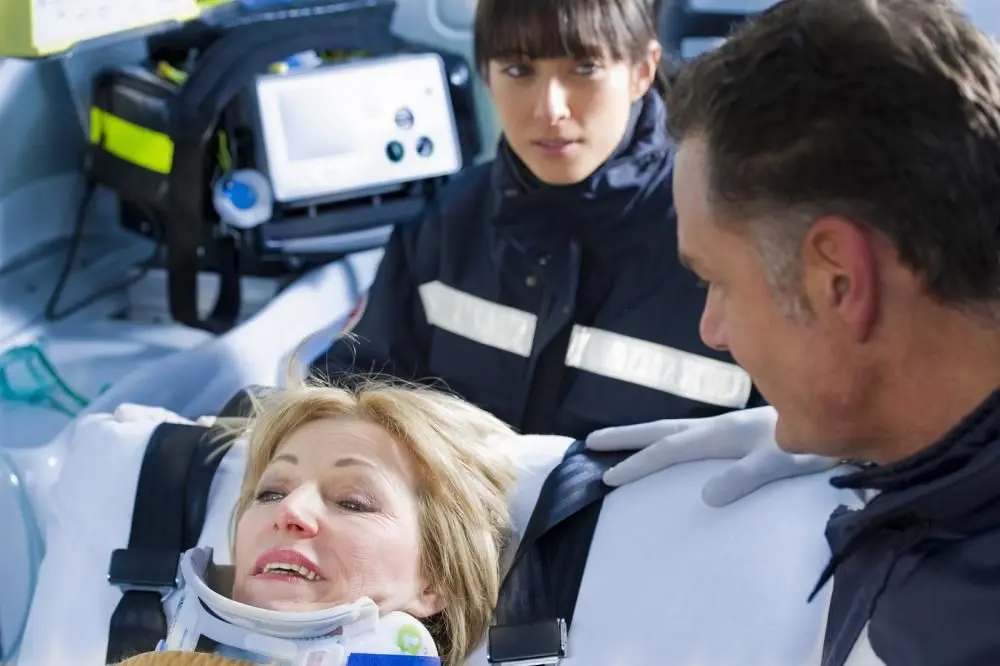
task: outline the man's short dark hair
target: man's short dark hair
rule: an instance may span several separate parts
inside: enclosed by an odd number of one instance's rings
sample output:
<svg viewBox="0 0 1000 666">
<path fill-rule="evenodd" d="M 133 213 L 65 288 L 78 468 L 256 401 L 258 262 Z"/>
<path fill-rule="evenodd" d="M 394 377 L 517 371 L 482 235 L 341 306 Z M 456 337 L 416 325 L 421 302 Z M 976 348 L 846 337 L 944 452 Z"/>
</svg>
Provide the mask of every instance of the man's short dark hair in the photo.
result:
<svg viewBox="0 0 1000 666">
<path fill-rule="evenodd" d="M 707 145 L 710 204 L 722 220 L 770 218 L 787 252 L 796 252 L 810 222 L 825 214 L 838 214 L 883 234 L 896 246 L 902 260 L 922 276 L 930 293 L 944 303 L 997 313 L 1000 300 L 1000 60 L 995 42 L 983 34 L 948 0 L 784 0 L 751 20 L 717 49 L 685 64 L 673 81 L 667 98 L 671 133 L 678 140 L 700 136 Z"/>
</svg>

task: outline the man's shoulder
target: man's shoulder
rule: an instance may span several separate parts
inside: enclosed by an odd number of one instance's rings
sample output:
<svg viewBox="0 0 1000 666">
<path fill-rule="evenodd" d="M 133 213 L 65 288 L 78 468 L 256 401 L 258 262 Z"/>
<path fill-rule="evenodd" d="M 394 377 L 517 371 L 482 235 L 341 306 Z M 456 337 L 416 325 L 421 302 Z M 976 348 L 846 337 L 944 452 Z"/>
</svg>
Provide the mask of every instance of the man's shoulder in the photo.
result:
<svg viewBox="0 0 1000 666">
<path fill-rule="evenodd" d="M 1000 587 L 995 584 L 1000 568 L 996 555 L 1000 550 L 1000 526 L 960 539 L 955 535 L 944 535 L 938 544 L 926 543 L 917 548 L 890 554 L 882 551 L 875 557 L 860 557 L 834 576 L 834 595 L 841 600 L 840 608 L 867 587 L 882 588 L 874 612 L 844 665 L 870 663 L 851 660 L 873 652 L 885 664 L 905 663 L 914 665 L 1000 663 L 1000 632 L 995 631 L 1000 619 Z M 884 583 L 870 574 L 891 559 L 893 571 Z M 829 622 L 850 629 L 849 623 L 839 614 Z"/>
</svg>

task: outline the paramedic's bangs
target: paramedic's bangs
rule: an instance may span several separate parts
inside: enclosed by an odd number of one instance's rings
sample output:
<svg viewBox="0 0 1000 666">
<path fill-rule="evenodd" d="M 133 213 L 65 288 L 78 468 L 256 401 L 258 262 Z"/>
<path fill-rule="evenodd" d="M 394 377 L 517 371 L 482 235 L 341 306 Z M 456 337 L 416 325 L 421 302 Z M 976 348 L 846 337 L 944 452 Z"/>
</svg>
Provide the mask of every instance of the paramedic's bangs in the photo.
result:
<svg viewBox="0 0 1000 666">
<path fill-rule="evenodd" d="M 643 8 L 645 3 L 635 0 L 480 0 L 476 16 L 475 33 L 476 61 L 481 71 L 485 71 L 490 60 L 564 58 L 625 60 L 636 62 L 645 57 L 650 41 L 655 38 L 655 32 Z"/>
</svg>

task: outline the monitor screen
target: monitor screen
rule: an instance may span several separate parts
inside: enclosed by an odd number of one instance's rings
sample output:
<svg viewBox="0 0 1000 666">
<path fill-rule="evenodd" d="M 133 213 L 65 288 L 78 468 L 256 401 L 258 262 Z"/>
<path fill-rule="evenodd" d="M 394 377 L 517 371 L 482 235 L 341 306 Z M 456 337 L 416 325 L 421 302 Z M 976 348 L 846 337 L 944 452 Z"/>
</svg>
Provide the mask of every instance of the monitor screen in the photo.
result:
<svg viewBox="0 0 1000 666">
<path fill-rule="evenodd" d="M 360 133 L 365 131 L 363 114 L 351 112 L 352 105 L 337 104 L 337 100 L 328 87 L 320 87 L 316 90 L 291 88 L 278 98 L 285 158 L 292 163 L 326 158 L 349 156 L 360 148 L 353 132 L 339 132 L 331 129 L 337 127 L 353 127 Z"/>
</svg>

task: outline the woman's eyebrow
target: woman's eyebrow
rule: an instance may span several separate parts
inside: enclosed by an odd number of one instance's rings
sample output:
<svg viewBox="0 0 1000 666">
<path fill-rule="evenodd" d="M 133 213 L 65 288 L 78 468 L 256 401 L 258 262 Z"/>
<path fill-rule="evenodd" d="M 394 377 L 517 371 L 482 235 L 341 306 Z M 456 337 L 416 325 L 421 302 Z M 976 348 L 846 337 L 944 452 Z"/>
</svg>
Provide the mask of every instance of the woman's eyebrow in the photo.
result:
<svg viewBox="0 0 1000 666">
<path fill-rule="evenodd" d="M 336 460 L 333 465 L 339 468 L 343 467 L 358 466 L 364 466 L 374 469 L 378 469 L 376 465 L 365 459 L 351 456 L 346 456 Z M 293 454 L 287 453 L 279 455 L 272 459 L 271 463 L 280 462 L 286 462 L 293 465 L 298 465 L 299 461 L 298 457 Z"/>
<path fill-rule="evenodd" d="M 356 465 L 369 467 L 373 469 L 378 469 L 375 465 L 365 459 L 348 456 L 344 457 L 340 458 L 334 463 L 334 467 L 347 467 Z"/>
<path fill-rule="evenodd" d="M 286 462 L 296 466 L 299 462 L 299 459 L 294 455 L 289 453 L 285 453 L 274 457 L 271 462 Z"/>
</svg>

